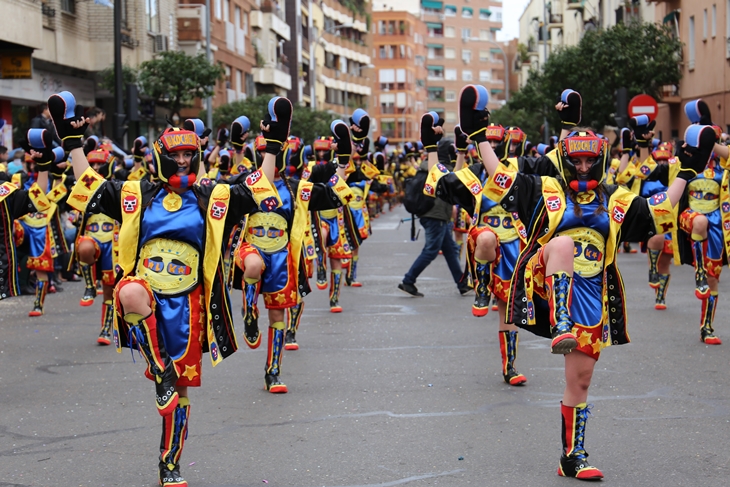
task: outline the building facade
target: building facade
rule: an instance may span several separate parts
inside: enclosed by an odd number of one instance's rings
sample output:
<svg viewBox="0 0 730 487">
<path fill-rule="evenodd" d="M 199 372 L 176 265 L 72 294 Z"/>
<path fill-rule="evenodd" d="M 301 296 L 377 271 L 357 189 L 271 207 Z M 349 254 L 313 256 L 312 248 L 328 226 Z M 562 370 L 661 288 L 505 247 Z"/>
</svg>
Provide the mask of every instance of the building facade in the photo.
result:
<svg viewBox="0 0 730 487">
<path fill-rule="evenodd" d="M 457 102 L 458 94 L 463 86 L 470 83 L 478 83 L 486 86 L 490 94 L 489 109 L 495 109 L 502 105 L 505 99 L 505 52 L 502 45 L 496 42 L 496 33 L 502 28 L 502 0 L 487 0 L 476 3 L 465 0 L 448 0 L 444 2 L 432 0 L 421 0 L 422 16 L 427 28 L 426 48 L 427 90 L 428 88 L 427 109 L 435 111 L 444 117 L 447 133 L 452 133 L 458 117 Z"/>
<path fill-rule="evenodd" d="M 114 112 L 114 102 L 111 93 L 99 87 L 97 74 L 113 65 L 113 9 L 110 3 L 73 0 L 44 0 L 40 2 L 25 0 L 2 0 L 3 13 L 9 20 L 0 31 L 0 116 L 6 123 L 0 131 L 0 144 L 11 148 L 28 127 L 31 119 L 38 114 L 38 105 L 46 101 L 51 94 L 65 90 L 71 91 L 83 106 L 99 106 L 109 113 Z M 124 64 L 135 67 L 161 50 L 177 49 L 176 1 L 172 0 L 122 0 L 122 55 Z M 111 135 L 111 117 L 107 118 L 102 130 Z"/>
<path fill-rule="evenodd" d="M 392 145 L 420 139 L 420 118 L 426 110 L 428 93 L 426 85 L 425 46 L 426 24 L 416 16 L 406 11 L 389 9 L 384 11 L 374 11 L 372 17 L 372 46 L 374 70 L 371 117 L 374 137 L 386 136 Z"/>
</svg>

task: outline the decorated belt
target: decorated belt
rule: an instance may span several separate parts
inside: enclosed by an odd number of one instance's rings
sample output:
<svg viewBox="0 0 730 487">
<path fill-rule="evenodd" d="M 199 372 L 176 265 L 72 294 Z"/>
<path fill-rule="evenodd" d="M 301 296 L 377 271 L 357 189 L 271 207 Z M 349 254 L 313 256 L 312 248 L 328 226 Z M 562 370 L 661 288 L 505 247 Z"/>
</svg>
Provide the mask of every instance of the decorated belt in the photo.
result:
<svg viewBox="0 0 730 487">
<path fill-rule="evenodd" d="M 113 233 L 115 229 L 114 222 L 104 215 L 96 214 L 89 217 L 85 228 L 87 236 L 93 237 L 93 238 L 102 243 L 110 242 L 113 238 Z"/>
<path fill-rule="evenodd" d="M 338 214 L 338 210 L 336 209 L 332 209 L 328 210 L 324 210 L 320 211 L 320 215 L 322 218 L 331 219 L 336 218 Z"/>
<path fill-rule="evenodd" d="M 247 230 L 245 236 L 245 241 L 253 245 L 267 253 L 273 253 L 285 248 L 288 243 L 287 222 L 285 218 L 277 213 L 273 212 L 258 212 L 249 216 L 247 224 Z"/>
<path fill-rule="evenodd" d="M 358 187 L 350 187 L 352 193 L 354 197 L 348 204 L 350 208 L 355 209 L 362 209 L 364 205 L 364 197 L 363 199 L 364 194 L 362 189 Z"/>
<path fill-rule="evenodd" d="M 481 213 L 478 224 L 478 228 L 487 227 L 493 230 L 499 239 L 500 243 L 509 243 L 520 237 L 514 226 L 511 214 L 507 212 L 498 205 L 485 212 Z"/>
<path fill-rule="evenodd" d="M 144 243 L 140 250 L 136 270 L 136 276 L 144 279 L 155 293 L 162 295 L 175 295 L 184 294 L 195 288 L 199 281 L 199 274 L 200 252 L 188 243 L 161 238 L 157 238 Z"/>
<path fill-rule="evenodd" d="M 690 208 L 696 212 L 706 214 L 718 210 L 720 206 L 719 195 L 720 197 L 720 186 L 715 180 L 701 178 L 690 181 L 688 186 L 689 202 Z"/>
<path fill-rule="evenodd" d="M 571 237 L 575 245 L 574 254 L 574 271 L 583 277 L 592 277 L 597 275 L 603 271 L 605 256 L 605 238 L 598 232 L 590 228 L 582 227 L 563 231 L 555 236 L 562 235 Z"/>
</svg>

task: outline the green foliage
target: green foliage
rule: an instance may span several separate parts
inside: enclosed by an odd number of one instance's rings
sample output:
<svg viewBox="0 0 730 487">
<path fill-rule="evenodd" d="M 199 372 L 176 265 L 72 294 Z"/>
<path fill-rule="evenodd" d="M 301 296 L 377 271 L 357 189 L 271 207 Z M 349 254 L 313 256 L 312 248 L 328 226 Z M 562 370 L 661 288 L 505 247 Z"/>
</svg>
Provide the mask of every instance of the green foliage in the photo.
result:
<svg viewBox="0 0 730 487">
<path fill-rule="evenodd" d="M 100 80 L 99 84 L 101 88 L 108 90 L 113 96 L 115 92 L 115 73 L 114 66 L 112 65 L 98 73 Z M 122 74 L 123 86 L 137 82 L 138 72 L 133 68 L 125 64 L 122 67 Z"/>
<path fill-rule="evenodd" d="M 271 95 L 263 95 L 258 97 L 226 104 L 214 109 L 213 118 L 214 132 L 221 127 L 226 127 L 230 128 L 230 124 L 239 116 L 244 115 L 250 119 L 252 128 L 250 138 L 259 133 L 259 122 L 265 117 Z M 330 122 L 335 119 L 330 113 L 323 111 L 312 111 L 307 107 L 293 105 L 291 134 L 300 137 L 308 144 L 312 142 L 314 138 L 323 135 L 330 135 Z M 205 120 L 206 114 L 204 110 L 200 114 L 200 119 Z"/>
<path fill-rule="evenodd" d="M 172 113 L 179 112 L 180 108 L 191 103 L 196 98 L 204 98 L 213 94 L 215 83 L 223 78 L 225 71 L 221 64 L 211 65 L 207 60 L 205 54 L 201 53 L 196 56 L 190 56 L 181 51 L 165 51 L 158 54 L 155 59 L 143 62 L 140 66 L 139 75 L 140 87 L 145 94 L 155 99 L 158 104 L 168 107 Z"/>
<path fill-rule="evenodd" d="M 507 105 L 493 114 L 493 120 L 504 125 L 518 125 L 526 131 L 531 141 L 542 141 L 539 131 L 546 113 L 553 134 L 561 121 L 554 107 L 563 89 L 570 88 L 581 93 L 583 104 L 583 124 L 599 130 L 605 125 L 615 125 L 614 115 L 615 107 L 614 92 L 621 87 L 627 87 L 630 98 L 638 94 L 645 93 L 658 98 L 663 85 L 677 84 L 681 79 L 680 60 L 682 44 L 667 26 L 650 23 L 630 22 L 617 25 L 607 30 L 587 31 L 578 45 L 561 49 L 551 54 L 542 72 L 531 71 L 527 84 L 519 92 L 515 92 Z"/>
</svg>

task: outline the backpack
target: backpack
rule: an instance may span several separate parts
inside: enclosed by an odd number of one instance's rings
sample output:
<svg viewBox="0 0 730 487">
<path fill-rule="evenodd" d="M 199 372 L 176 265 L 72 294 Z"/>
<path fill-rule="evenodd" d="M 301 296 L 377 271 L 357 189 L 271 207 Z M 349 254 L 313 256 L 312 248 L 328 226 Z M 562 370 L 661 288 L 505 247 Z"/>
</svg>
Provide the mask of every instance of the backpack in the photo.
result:
<svg viewBox="0 0 730 487">
<path fill-rule="evenodd" d="M 419 217 L 432 209 L 435 204 L 435 198 L 425 195 L 423 191 L 428 175 L 428 171 L 419 169 L 413 177 L 405 179 L 404 184 L 404 205 L 406 210 L 410 213 Z"/>
</svg>

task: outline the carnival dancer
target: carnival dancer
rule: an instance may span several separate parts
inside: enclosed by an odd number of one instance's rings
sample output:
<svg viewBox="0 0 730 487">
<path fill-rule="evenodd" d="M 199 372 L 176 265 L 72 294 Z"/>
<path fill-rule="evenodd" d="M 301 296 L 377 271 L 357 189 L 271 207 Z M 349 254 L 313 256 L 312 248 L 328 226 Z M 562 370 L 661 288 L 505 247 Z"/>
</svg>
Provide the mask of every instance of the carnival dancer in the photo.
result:
<svg viewBox="0 0 730 487">
<path fill-rule="evenodd" d="M 641 241 L 656 234 L 671 231 L 676 223 L 672 209 L 682 196 L 686 182 L 704 168 L 712 151 L 715 136 L 710 127 L 696 127 L 685 134 L 689 142 L 680 155 L 681 169 L 667 191 L 645 199 L 619 187 L 609 187 L 603 183 L 609 155 L 607 143 L 591 132 L 577 128 L 581 118 L 581 97 L 576 91 L 565 90 L 556 106 L 564 123 L 557 155 L 560 178 L 522 174 L 501 162 L 486 139 L 485 133 L 488 127 L 487 90 L 482 86 L 467 85 L 460 94 L 460 125 L 469 138 L 478 143 L 489 178 L 483 191 L 508 212 L 517 214 L 521 220 L 531 221 L 526 246 L 518 258 L 508 297 L 507 320 L 551 340 L 551 353 L 565 355 L 566 386 L 561 407 L 563 452 L 559 462 L 558 475 L 593 481 L 603 477 L 601 470 L 588 464 L 584 441 L 589 407 L 586 402 L 593 369 L 603 347 L 628 343 L 624 288 L 616 266 L 616 251 L 621 239 Z M 447 185 L 437 180 L 458 177 L 437 169 L 433 171 L 436 194 Z M 481 185 L 474 185 L 474 192 L 481 193 Z"/>
<path fill-rule="evenodd" d="M 91 169 L 81 147 L 81 138 L 87 122 L 70 92 L 50 96 L 49 107 L 65 150 L 70 151 L 77 182 L 68 201 L 80 211 L 103 213 L 121 223 L 118 283 L 115 288 L 115 321 L 113 335 L 115 345 L 137 348 L 148 364 L 145 375 L 155 382 L 157 410 L 163 418 L 158 480 L 162 486 L 188 486 L 179 471 L 179 462 L 187 432 L 190 409 L 187 388 L 200 386 L 203 350 L 209 351 L 214 366 L 237 350 L 230 305 L 220 260 L 226 226 L 239 222 L 243 215 L 262 208 L 269 210 L 280 205 L 278 194 L 269 181 L 274 177 L 275 159 L 288 134 L 291 117 L 291 103 L 282 97 L 273 100 L 261 125 L 269 140 L 263 167 L 239 184 L 195 184 L 200 159 L 199 138 L 194 132 L 168 128 L 153 145 L 155 181 L 108 181 Z"/>
<path fill-rule="evenodd" d="M 35 299 L 29 317 L 43 316 L 45 298 L 52 285 L 52 277 L 55 271 L 54 260 L 62 254 L 68 252 L 68 247 L 62 232 L 58 208 L 58 204 L 67 194 L 62 178 L 54 178 L 51 188 L 48 188 L 48 170 L 62 164 L 65 159 L 65 154 L 61 148 L 53 148 L 53 138 L 51 132 L 45 129 L 29 129 L 26 136 L 25 145 L 29 157 L 27 179 L 19 183 L 25 188 L 30 188 L 37 182 L 43 182 L 43 191 L 47 193 L 49 207 L 42 211 L 30 212 L 15 221 L 15 239 L 17 245 L 25 244 L 28 254 L 26 267 L 36 273 Z M 44 182 L 39 179 L 41 174 L 45 175 Z M 47 170 L 42 172 L 41 165 Z"/>
<path fill-rule="evenodd" d="M 115 220 L 106 215 L 99 213 L 83 213 L 79 227 L 79 231 L 75 244 L 75 249 L 81 273 L 85 283 L 85 290 L 80 302 L 80 306 L 92 306 L 97 294 L 96 283 L 97 277 L 101 276 L 103 298 L 100 333 L 96 342 L 102 345 L 111 345 L 111 332 L 114 319 L 113 296 L 115 281 L 115 253 L 119 251 L 115 248 L 118 237 L 118 226 Z M 87 160 L 91 168 L 107 180 L 116 159 L 107 149 L 97 149 L 86 154 Z M 145 176 L 141 171 L 135 170 L 141 178 Z"/>
<path fill-rule="evenodd" d="M 57 159 L 64 154 L 53 153 L 52 142 L 46 145 L 50 137 L 40 132 L 47 132 L 46 129 L 30 129 L 26 136 L 31 134 L 42 143 L 43 148 L 31 149 L 29 142 L 26 138 L 27 147 L 36 162 L 35 167 L 37 175 L 27 189 L 20 187 L 15 182 L 7 181 L 0 183 L 0 265 L 0 300 L 21 295 L 18 277 L 19 264 L 16 246 L 18 219 L 28 214 L 49 212 L 52 208 L 52 203 L 48 200 L 45 191 L 48 185 L 48 172 Z M 48 282 L 37 277 L 37 281 L 44 284 L 36 284 L 36 303 L 46 295 Z M 42 303 L 38 303 L 41 309 Z"/>
<path fill-rule="evenodd" d="M 695 296 L 701 300 L 700 340 L 709 345 L 721 345 L 721 339 L 715 335 L 713 325 L 718 299 L 718 283 L 723 264 L 728 261 L 728 242 L 730 235 L 730 194 L 727 189 L 730 179 L 730 173 L 723 168 L 728 168 L 727 149 L 716 143 L 713 148 L 720 157 L 714 157 L 697 177 L 688 182 L 687 188 L 678 209 L 679 217 L 679 229 L 677 233 L 677 258 L 682 264 L 693 265 L 695 269 Z M 703 100 L 699 99 L 685 104 L 685 112 L 693 126 L 700 127 L 707 125 L 712 126 L 711 116 L 709 108 Z M 720 131 L 719 127 L 713 127 L 715 131 L 715 142 L 719 140 Z"/>
<path fill-rule="evenodd" d="M 316 288 L 323 290 L 327 288 L 326 237 L 322 230 L 322 218 L 320 214 L 316 212 L 312 212 L 310 216 L 311 224 L 311 229 L 316 252 Z M 321 136 L 314 140 L 312 146 L 315 156 L 315 161 L 311 161 L 303 172 L 302 179 L 308 180 L 313 168 L 317 165 L 328 165 L 332 163 L 332 140 L 328 137 Z"/>
<path fill-rule="evenodd" d="M 305 262 L 301 259 L 309 211 L 319 211 L 342 206 L 353 197 L 345 181 L 345 169 L 349 162 L 351 148 L 347 125 L 338 120 L 332 123 L 332 129 L 339 141 L 338 151 L 343 151 L 341 159 L 339 153 L 337 174 L 332 174 L 325 183 L 316 183 L 287 178 L 283 173 L 285 166 L 282 156 L 278 157 L 274 185 L 281 199 L 281 205 L 269 211 L 262 209 L 249 214 L 243 232 L 243 240 L 238 247 L 235 260 L 237 267 L 234 277 L 234 287 L 240 285 L 243 291 L 244 338 L 249 348 L 257 348 L 260 344 L 261 336 L 258 325 L 258 293 L 263 295 L 269 318 L 268 348 L 265 372 L 265 389 L 272 393 L 287 393 L 288 387 L 280 381 L 281 357 L 285 339 L 284 309 L 293 308 L 298 315 L 294 321 L 298 322 L 301 316 L 301 296 L 307 293 Z M 321 166 L 315 172 L 326 171 L 327 167 Z M 295 336 L 291 336 L 290 343 L 296 343 Z"/>
<path fill-rule="evenodd" d="M 467 245 L 467 260 L 469 272 L 475 283 L 475 300 L 472 306 L 472 315 L 479 317 L 488 315 L 490 292 L 495 296 L 499 315 L 499 333 L 503 380 L 508 384 L 516 386 L 525 384 L 528 379 L 514 367 L 519 343 L 518 328 L 505 320 L 506 303 L 510 280 L 526 236 L 524 225 L 512 214 L 506 212 L 503 208 L 480 191 L 475 193 L 477 187 L 481 189 L 487 181 L 488 175 L 482 163 L 477 162 L 463 170 L 468 145 L 466 136 L 457 124 L 455 128 L 455 137 L 458 153 L 456 166 L 453 174 L 457 177 L 441 181 L 438 196 L 449 204 L 458 204 L 472 215 L 470 219 L 474 223 L 468 232 Z M 499 125 L 490 124 L 485 131 L 485 136 L 489 144 L 500 154 L 499 159 L 517 171 L 519 163 L 515 157 L 508 157 L 508 148 L 513 145 L 510 132 Z M 428 140 L 433 129 L 433 114 L 425 114 L 422 119 L 422 140 Z M 435 173 L 427 183 L 427 194 L 436 195 L 433 183 L 437 178 Z M 438 159 L 429 156 L 429 169 L 433 171 Z"/>
</svg>

